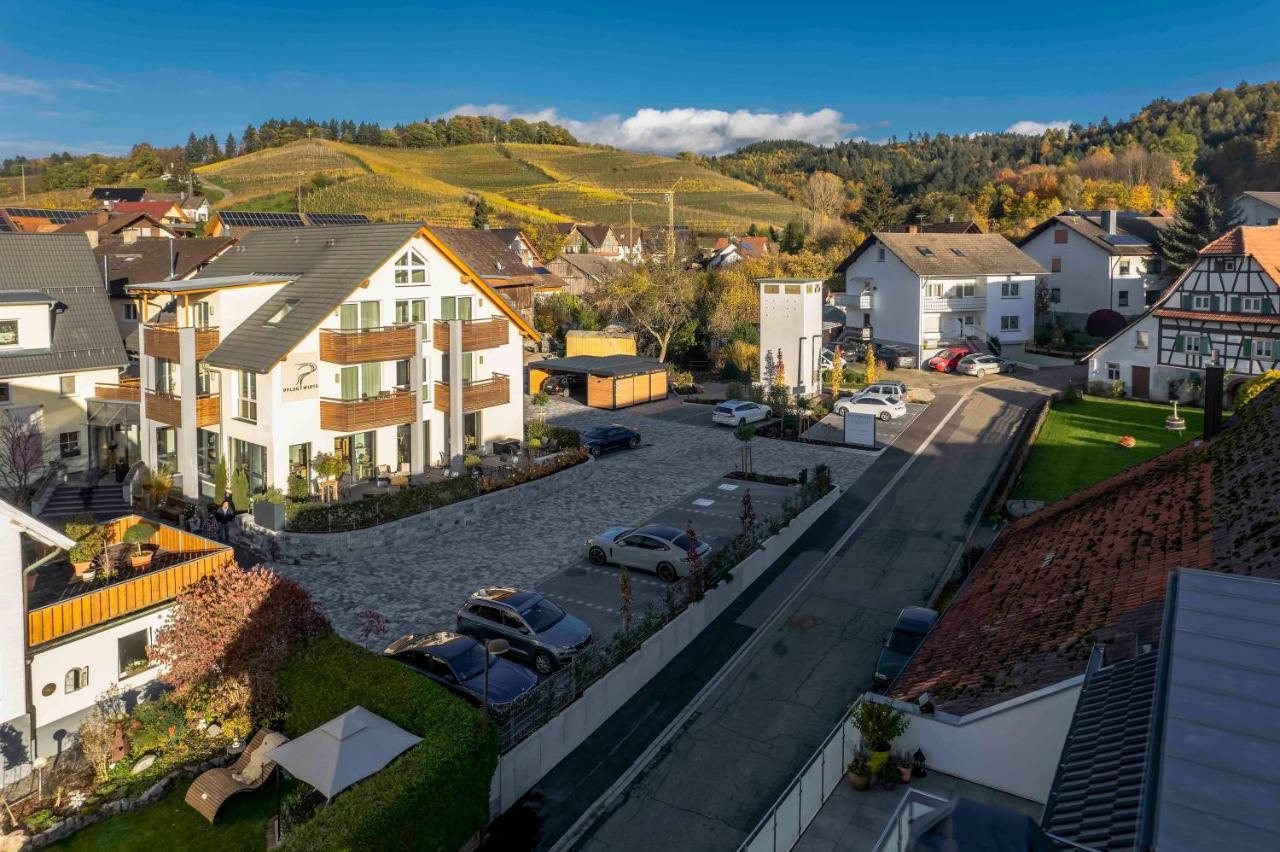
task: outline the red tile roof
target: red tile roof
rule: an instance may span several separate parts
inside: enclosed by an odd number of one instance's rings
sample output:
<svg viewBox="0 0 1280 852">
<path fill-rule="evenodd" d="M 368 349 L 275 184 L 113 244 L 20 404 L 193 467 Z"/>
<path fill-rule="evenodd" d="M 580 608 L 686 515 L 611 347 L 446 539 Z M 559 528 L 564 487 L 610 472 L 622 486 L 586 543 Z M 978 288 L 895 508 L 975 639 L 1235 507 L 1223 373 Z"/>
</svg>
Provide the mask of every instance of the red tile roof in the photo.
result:
<svg viewBox="0 0 1280 852">
<path fill-rule="evenodd" d="M 1250 255 L 1263 268 L 1274 281 L 1280 284 L 1280 226 L 1238 226 L 1207 245 L 1201 250 L 1201 255 Z"/>
<path fill-rule="evenodd" d="M 1168 573 L 1181 566 L 1280 578 L 1280 464 L 1280 388 L 1280 383 L 1248 405 L 1211 444 L 1185 445 L 1088 488 L 1004 529 L 891 691 L 895 697 L 911 702 L 927 690 L 941 709 L 961 716 L 1083 673 L 1092 645 L 1103 644 L 1108 663 L 1128 659 L 1158 640 Z"/>
<path fill-rule="evenodd" d="M 173 202 L 160 200 L 162 201 L 147 201 L 129 202 L 125 201 L 117 202 L 113 208 L 113 212 L 120 213 L 145 213 L 158 220 L 163 220 L 177 205 Z"/>
<path fill-rule="evenodd" d="M 1280 315 L 1274 315 L 1215 312 L 1188 310 L 1168 308 L 1157 308 L 1153 312 L 1156 316 L 1179 319 L 1255 323 L 1280 325 Z"/>
</svg>

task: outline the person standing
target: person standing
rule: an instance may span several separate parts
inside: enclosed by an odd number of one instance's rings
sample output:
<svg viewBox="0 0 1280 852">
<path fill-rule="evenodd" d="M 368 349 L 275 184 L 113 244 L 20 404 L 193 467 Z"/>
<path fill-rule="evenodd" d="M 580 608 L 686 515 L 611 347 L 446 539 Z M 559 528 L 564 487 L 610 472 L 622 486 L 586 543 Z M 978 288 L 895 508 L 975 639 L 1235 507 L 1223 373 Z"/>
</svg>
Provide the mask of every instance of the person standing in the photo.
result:
<svg viewBox="0 0 1280 852">
<path fill-rule="evenodd" d="M 231 493 L 226 493 L 218 508 L 215 511 L 215 516 L 220 528 L 220 540 L 225 543 L 229 543 L 229 527 L 234 521 L 236 515 L 236 511 L 231 498 Z"/>
</svg>

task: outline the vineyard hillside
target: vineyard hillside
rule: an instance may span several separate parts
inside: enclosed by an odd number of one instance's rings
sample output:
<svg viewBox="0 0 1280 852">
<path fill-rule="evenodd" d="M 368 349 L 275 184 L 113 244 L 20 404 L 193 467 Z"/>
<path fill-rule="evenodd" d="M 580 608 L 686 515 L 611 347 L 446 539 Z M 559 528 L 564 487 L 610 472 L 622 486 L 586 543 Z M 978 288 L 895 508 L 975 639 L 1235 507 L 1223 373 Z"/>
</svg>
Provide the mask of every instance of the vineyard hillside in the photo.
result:
<svg viewBox="0 0 1280 852">
<path fill-rule="evenodd" d="M 676 185 L 676 222 L 704 233 L 743 232 L 751 225 L 781 227 L 804 212 L 798 205 L 778 195 L 688 161 L 611 149 L 541 144 L 480 144 L 418 149 L 374 147 L 309 139 L 198 168 L 204 182 L 228 193 L 217 206 L 238 209 L 278 209 L 301 189 L 305 209 L 317 212 L 363 212 L 376 219 L 421 219 L 441 225 L 469 225 L 477 198 L 487 201 L 494 223 L 576 221 L 625 224 L 630 215 L 638 225 L 661 225 L 668 219 L 664 193 Z"/>
</svg>

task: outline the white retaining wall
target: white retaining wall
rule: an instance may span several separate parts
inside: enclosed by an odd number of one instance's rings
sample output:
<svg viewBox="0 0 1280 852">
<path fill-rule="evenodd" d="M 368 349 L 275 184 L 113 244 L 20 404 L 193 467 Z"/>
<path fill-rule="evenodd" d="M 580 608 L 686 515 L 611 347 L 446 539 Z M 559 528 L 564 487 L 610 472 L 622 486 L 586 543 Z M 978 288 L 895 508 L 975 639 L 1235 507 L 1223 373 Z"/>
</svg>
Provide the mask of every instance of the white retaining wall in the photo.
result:
<svg viewBox="0 0 1280 852">
<path fill-rule="evenodd" d="M 501 757 L 491 785 L 490 812 L 495 817 L 504 812 L 535 785 L 681 652 L 747 588 L 753 584 L 839 497 L 844 489 L 837 487 L 804 511 L 731 571 L 733 579 L 709 590 L 703 601 L 694 603 L 643 644 L 628 658 L 585 691 L 583 695 L 561 713 Z"/>
</svg>

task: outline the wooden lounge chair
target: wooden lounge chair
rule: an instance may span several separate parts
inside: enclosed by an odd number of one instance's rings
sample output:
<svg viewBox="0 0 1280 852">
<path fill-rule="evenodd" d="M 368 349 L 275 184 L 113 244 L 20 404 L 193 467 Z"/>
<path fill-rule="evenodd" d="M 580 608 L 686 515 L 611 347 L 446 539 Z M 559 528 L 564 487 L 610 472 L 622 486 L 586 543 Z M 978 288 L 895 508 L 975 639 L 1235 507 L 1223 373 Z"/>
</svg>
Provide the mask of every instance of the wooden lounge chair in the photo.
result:
<svg viewBox="0 0 1280 852">
<path fill-rule="evenodd" d="M 220 806 L 233 794 L 259 789 L 271 775 L 276 766 L 274 762 L 264 761 L 258 778 L 250 783 L 238 781 L 234 776 L 243 772 L 269 733 L 266 729 L 261 729 L 253 738 L 231 766 L 211 769 L 198 776 L 186 793 L 185 801 L 213 823 Z"/>
</svg>

